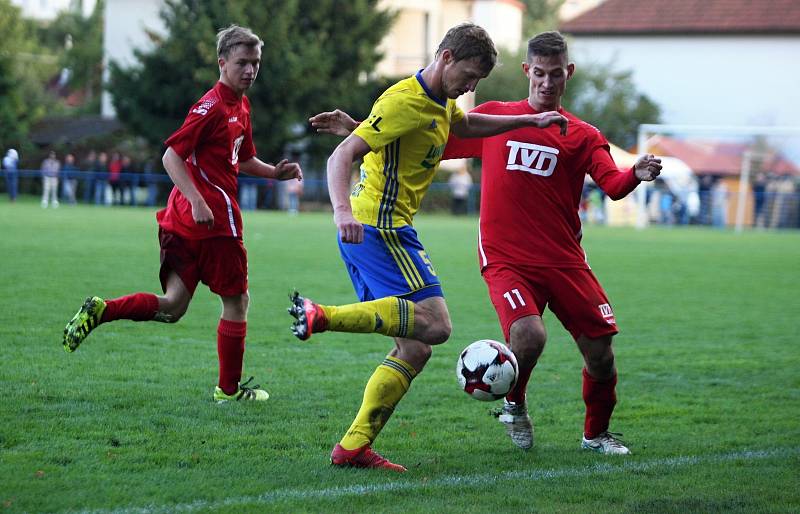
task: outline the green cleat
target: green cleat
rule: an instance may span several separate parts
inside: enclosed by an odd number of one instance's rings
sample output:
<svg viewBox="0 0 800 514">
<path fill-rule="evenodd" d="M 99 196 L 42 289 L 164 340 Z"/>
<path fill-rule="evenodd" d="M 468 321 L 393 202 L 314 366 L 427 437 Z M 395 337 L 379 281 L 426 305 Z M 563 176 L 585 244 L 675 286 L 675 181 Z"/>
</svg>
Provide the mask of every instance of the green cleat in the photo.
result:
<svg viewBox="0 0 800 514">
<path fill-rule="evenodd" d="M 106 307 L 105 301 L 102 298 L 94 296 L 86 299 L 82 306 L 65 327 L 63 338 L 63 344 L 65 351 L 70 353 L 75 351 L 92 330 L 98 326 L 103 313 Z"/>
<path fill-rule="evenodd" d="M 251 376 L 247 381 L 238 385 L 238 390 L 234 393 L 230 395 L 226 394 L 219 386 L 216 387 L 213 396 L 214 401 L 219 404 L 226 403 L 230 401 L 250 400 L 251 401 L 265 401 L 269 399 L 269 395 L 268 392 L 260 388 L 260 385 L 248 386 L 248 384 L 254 379 Z"/>
</svg>

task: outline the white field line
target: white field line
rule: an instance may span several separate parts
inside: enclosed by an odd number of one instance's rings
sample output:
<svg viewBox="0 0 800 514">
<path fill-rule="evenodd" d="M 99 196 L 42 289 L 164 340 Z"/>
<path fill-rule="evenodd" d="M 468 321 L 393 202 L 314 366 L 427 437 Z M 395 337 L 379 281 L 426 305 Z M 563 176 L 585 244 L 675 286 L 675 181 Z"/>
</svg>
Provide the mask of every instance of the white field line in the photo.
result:
<svg viewBox="0 0 800 514">
<path fill-rule="evenodd" d="M 189 503 L 165 505 L 152 505 L 106 510 L 77 511 L 86 514 L 156 514 L 187 513 L 202 510 L 213 510 L 240 505 L 267 505 L 286 500 L 333 499 L 345 496 L 416 490 L 439 487 L 484 486 L 514 480 L 534 482 L 562 478 L 577 478 L 616 473 L 639 472 L 660 469 L 672 470 L 703 464 L 743 460 L 765 459 L 777 457 L 790 457 L 800 453 L 800 448 L 784 448 L 780 449 L 741 451 L 723 454 L 699 456 L 684 456 L 638 461 L 623 460 L 618 457 L 605 457 L 608 461 L 581 467 L 541 470 L 515 471 L 493 474 L 449 475 L 422 482 L 405 480 L 374 484 L 357 484 L 346 486 L 317 489 L 281 489 L 256 495 L 232 497 L 214 501 L 199 500 Z M 413 472 L 404 476 L 413 476 Z"/>
</svg>

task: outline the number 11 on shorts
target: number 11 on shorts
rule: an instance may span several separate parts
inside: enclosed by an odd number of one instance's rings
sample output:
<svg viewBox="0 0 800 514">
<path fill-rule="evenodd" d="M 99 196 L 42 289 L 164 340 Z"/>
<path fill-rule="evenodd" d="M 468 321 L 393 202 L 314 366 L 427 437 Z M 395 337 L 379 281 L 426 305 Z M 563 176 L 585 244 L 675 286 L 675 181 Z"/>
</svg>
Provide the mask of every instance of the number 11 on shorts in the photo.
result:
<svg viewBox="0 0 800 514">
<path fill-rule="evenodd" d="M 522 306 L 526 306 L 526 304 L 520 293 L 517 288 L 511 290 L 504 293 L 503 297 L 507 299 L 512 309 L 517 309 L 517 304 L 512 296 L 512 292 L 516 297 L 521 307 Z"/>
</svg>

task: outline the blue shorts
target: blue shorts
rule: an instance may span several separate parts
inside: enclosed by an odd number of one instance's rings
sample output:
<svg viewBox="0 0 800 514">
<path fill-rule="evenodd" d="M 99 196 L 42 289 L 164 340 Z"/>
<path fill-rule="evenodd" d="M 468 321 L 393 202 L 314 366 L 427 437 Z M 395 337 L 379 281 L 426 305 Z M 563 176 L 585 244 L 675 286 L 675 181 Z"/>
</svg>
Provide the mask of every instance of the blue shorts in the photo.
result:
<svg viewBox="0 0 800 514">
<path fill-rule="evenodd" d="M 342 243 L 338 236 L 340 252 L 360 301 L 368 301 L 389 296 L 397 296 L 416 302 L 432 297 L 444 297 L 441 286 L 432 264 L 413 227 L 406 226 L 395 229 L 379 229 L 369 225 L 364 225 L 364 241 L 359 244 Z"/>
</svg>

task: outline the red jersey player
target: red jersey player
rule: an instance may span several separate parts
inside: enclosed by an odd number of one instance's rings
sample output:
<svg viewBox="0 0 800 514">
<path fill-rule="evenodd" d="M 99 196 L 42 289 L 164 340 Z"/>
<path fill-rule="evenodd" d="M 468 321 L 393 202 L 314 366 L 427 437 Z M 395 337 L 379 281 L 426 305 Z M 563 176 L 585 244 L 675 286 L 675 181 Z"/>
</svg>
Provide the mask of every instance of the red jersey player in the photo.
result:
<svg viewBox="0 0 800 514">
<path fill-rule="evenodd" d="M 581 245 L 581 228 L 578 209 L 586 172 L 614 200 L 624 197 L 642 181 L 653 181 L 661 171 L 660 160 L 651 155 L 641 156 L 631 169 L 620 173 L 609 152 L 608 142 L 596 128 L 564 110 L 559 103 L 575 65 L 569 62 L 566 42 L 559 32 L 544 32 L 529 40 L 527 61 L 521 66 L 530 83 L 528 99 L 516 102 L 491 102 L 478 106 L 473 112 L 496 114 L 518 114 L 557 110 L 568 118 L 570 127 L 567 137 L 552 129 L 519 129 L 489 138 L 460 140 L 451 137 L 443 158 L 476 157 L 482 158 L 482 179 L 479 240 L 479 264 L 505 336 L 520 363 L 518 383 L 507 397 L 499 416 L 513 442 L 526 450 L 533 444 L 533 427 L 527 412 L 526 389 L 531 372 L 544 348 L 546 334 L 541 315 L 547 305 L 574 338 L 585 362 L 583 372 L 583 395 L 586 411 L 582 448 L 604 453 L 626 454 L 630 451 L 607 429 L 616 401 L 615 386 L 617 382 L 611 339 L 618 330 L 609 300 L 590 268 Z"/>
<path fill-rule="evenodd" d="M 478 157 L 482 159 L 481 200 L 479 242 L 479 264 L 505 335 L 519 363 L 519 377 L 514 389 L 508 394 L 499 416 L 514 444 L 526 450 L 533 445 L 533 427 L 527 412 L 526 390 L 529 377 L 544 347 L 547 335 L 540 315 L 548 305 L 574 338 L 584 358 L 583 393 L 586 411 L 582 448 L 604 453 L 626 454 L 630 451 L 607 429 L 616 401 L 615 389 L 617 378 L 611 340 L 617 329 L 610 302 L 590 268 L 580 244 L 581 230 L 578 208 L 586 172 L 614 200 L 629 194 L 642 181 L 653 181 L 661 171 L 660 160 L 651 155 L 641 156 L 630 170 L 620 173 L 609 152 L 608 142 L 597 129 L 563 109 L 560 102 L 575 65 L 569 62 L 566 42 L 559 32 L 545 32 L 529 40 L 527 60 L 521 67 L 529 80 L 529 98 L 518 102 L 490 102 L 477 107 L 471 112 L 512 115 L 558 111 L 569 119 L 569 131 L 564 137 L 558 128 L 521 128 L 483 139 L 459 139 L 451 135 L 442 158 Z M 315 116 L 311 122 L 319 131 L 341 135 L 353 130 L 357 123 L 340 110 Z"/>
<path fill-rule="evenodd" d="M 252 138 L 249 101 L 244 93 L 253 83 L 260 68 L 262 40 L 249 29 L 233 25 L 217 33 L 217 47 L 220 78 L 216 85 L 192 106 L 183 124 L 166 142 L 167 149 L 162 159 L 165 169 L 175 184 L 165 209 L 157 213 L 161 251 L 160 278 L 164 296 L 142 293 L 106 300 L 96 296 L 88 298 L 64 330 L 63 344 L 66 351 L 73 352 L 97 325 L 114 320 L 177 322 L 186 311 L 198 283 L 203 282 L 222 299 L 222 313 L 216 332 L 219 361 L 219 381 L 212 398 L 219 403 L 234 400 L 267 400 L 269 393 L 247 381 L 240 384 L 246 331 L 246 318 L 249 300 L 247 281 L 247 255 L 242 240 L 242 220 L 237 201 L 237 176 L 240 171 L 260 177 L 303 180 L 299 164 L 283 161 L 274 166 L 258 160 Z"/>
</svg>

